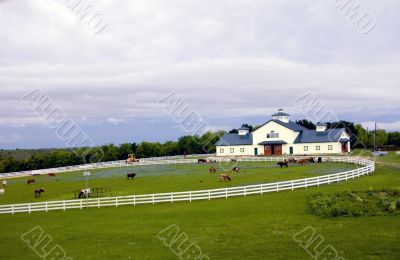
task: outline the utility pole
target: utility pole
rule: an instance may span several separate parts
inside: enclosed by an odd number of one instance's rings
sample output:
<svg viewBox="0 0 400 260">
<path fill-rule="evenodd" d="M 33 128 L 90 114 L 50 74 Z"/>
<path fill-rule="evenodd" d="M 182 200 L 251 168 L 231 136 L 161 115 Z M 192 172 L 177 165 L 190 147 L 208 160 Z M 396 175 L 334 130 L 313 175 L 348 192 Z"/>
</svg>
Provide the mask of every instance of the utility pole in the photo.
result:
<svg viewBox="0 0 400 260">
<path fill-rule="evenodd" d="M 376 150 L 376 137 L 377 125 L 375 121 L 374 135 L 374 153 Z"/>
</svg>

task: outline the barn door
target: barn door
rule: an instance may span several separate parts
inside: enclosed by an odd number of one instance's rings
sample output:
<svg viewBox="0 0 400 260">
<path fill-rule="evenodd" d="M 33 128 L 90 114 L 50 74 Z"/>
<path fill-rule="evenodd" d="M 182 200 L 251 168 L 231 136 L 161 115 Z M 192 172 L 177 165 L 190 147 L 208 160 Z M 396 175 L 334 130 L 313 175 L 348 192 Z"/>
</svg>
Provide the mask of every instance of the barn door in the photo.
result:
<svg viewBox="0 0 400 260">
<path fill-rule="evenodd" d="M 274 154 L 277 155 L 282 155 L 282 145 L 275 145 L 274 148 Z"/>
<path fill-rule="evenodd" d="M 273 151 L 272 153 L 272 146 L 270 145 L 265 145 L 264 148 L 264 155 L 272 155 Z"/>
</svg>

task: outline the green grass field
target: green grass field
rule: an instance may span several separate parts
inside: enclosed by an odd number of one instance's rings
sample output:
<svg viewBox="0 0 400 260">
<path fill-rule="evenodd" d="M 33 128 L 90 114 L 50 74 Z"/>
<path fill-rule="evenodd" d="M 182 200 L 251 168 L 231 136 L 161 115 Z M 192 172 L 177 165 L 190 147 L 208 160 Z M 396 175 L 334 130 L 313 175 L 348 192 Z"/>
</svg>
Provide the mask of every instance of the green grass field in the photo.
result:
<svg viewBox="0 0 400 260">
<path fill-rule="evenodd" d="M 74 210 L 59 212 L 7 215 L 0 215 L 0 259 L 40 259 L 20 237 L 35 226 L 40 226 L 53 240 L 52 244 L 58 244 L 65 249 L 67 255 L 75 259 L 180 259 L 156 236 L 160 231 L 171 225 L 176 225 L 187 235 L 189 240 L 197 244 L 210 259 L 312 259 L 310 255 L 293 239 L 293 235 L 309 226 L 313 227 L 324 239 L 323 245 L 330 245 L 336 249 L 344 259 L 400 259 L 400 215 L 372 217 L 354 217 L 324 218 L 311 214 L 308 204 L 309 196 L 320 192 L 328 194 L 343 191 L 366 191 L 370 189 L 400 189 L 400 171 L 393 167 L 378 165 L 376 173 L 349 182 L 299 190 L 267 194 L 260 196 L 241 197 L 208 201 L 173 203 L 113 208 Z M 353 167 L 346 164 L 328 164 L 284 169 L 268 168 L 266 164 L 242 164 L 243 171 L 230 183 L 219 183 L 217 177 L 209 174 L 207 166 L 176 166 L 155 171 L 149 170 L 137 171 L 140 177 L 130 182 L 117 174 L 107 177 L 101 177 L 105 173 L 95 172 L 100 176 L 89 181 L 90 186 L 110 186 L 113 190 L 113 195 L 118 195 L 213 188 L 308 177 L 341 171 Z M 58 175 L 59 181 L 49 180 L 47 176 L 40 177 L 37 185 L 46 185 L 48 192 L 45 199 L 71 199 L 71 191 L 85 184 L 80 173 Z M 30 187 L 21 179 L 9 183 L 15 191 L 6 190 L 10 198 L 1 198 L 1 204 L 25 201 L 33 201 Z"/>
<path fill-rule="evenodd" d="M 356 165 L 343 163 L 339 164 L 329 163 L 309 165 L 307 166 L 295 166 L 281 169 L 277 167 L 276 163 L 255 162 L 257 163 L 241 163 L 238 165 L 241 169 L 239 174 L 228 173 L 232 176 L 232 182 L 219 182 L 219 174 L 223 172 L 219 170 L 216 174 L 210 174 L 209 169 L 212 165 L 187 164 L 147 166 L 142 166 L 125 168 L 105 169 L 91 171 L 91 175 L 88 179 L 88 183 L 90 188 L 101 187 L 106 187 L 111 188 L 113 196 L 141 194 L 196 190 L 237 186 L 311 177 L 345 171 L 356 168 Z M 55 177 L 44 176 L 30 177 L 8 180 L 7 192 L 6 196 L 0 196 L 0 204 L 7 204 L 27 202 L 37 202 L 51 200 L 55 200 L 74 199 L 74 191 L 80 190 L 85 188 L 86 182 L 81 171 L 75 172 L 59 174 Z M 41 198 L 34 198 L 33 191 L 39 188 L 46 189 Z M 138 175 L 133 179 L 128 181 L 126 176 L 127 172 L 134 172 Z M 33 178 L 37 181 L 35 184 L 27 185 L 26 181 Z"/>
</svg>

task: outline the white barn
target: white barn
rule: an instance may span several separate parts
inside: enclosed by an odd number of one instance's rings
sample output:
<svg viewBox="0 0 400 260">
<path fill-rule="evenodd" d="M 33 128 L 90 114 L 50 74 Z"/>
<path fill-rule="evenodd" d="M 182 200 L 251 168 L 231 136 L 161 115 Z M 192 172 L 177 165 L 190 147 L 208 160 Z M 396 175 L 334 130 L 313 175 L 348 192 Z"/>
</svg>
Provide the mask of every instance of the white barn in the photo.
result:
<svg viewBox="0 0 400 260">
<path fill-rule="evenodd" d="M 258 156 L 262 155 L 266 156 L 281 155 L 307 155 L 330 154 L 350 153 L 350 137 L 344 128 L 338 129 L 327 129 L 327 124 L 318 123 L 316 130 L 310 130 L 302 126 L 291 121 L 289 115 L 280 110 L 277 114 L 272 115 L 272 119 L 265 123 L 253 132 L 249 132 L 249 129 L 244 127 L 237 129 L 239 133 L 228 133 L 221 137 L 216 144 L 216 150 L 217 156 Z"/>
</svg>

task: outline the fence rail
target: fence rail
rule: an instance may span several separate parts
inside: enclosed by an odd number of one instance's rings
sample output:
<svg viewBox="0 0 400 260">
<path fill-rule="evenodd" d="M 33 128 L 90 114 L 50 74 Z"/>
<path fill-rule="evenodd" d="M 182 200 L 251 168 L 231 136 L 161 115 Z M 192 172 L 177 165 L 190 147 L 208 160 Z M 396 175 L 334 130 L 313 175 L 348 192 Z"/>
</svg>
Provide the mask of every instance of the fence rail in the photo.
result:
<svg viewBox="0 0 400 260">
<path fill-rule="evenodd" d="M 238 196 L 244 196 L 304 188 L 312 187 L 345 181 L 373 173 L 375 170 L 375 162 L 367 159 L 356 157 L 323 157 L 322 160 L 325 161 L 357 164 L 363 167 L 349 171 L 316 177 L 278 182 L 218 189 L 179 192 L 137 195 L 77 200 L 52 201 L 36 203 L 32 203 L 8 205 L 0 205 L 0 214 L 30 213 L 40 211 L 49 212 L 47 211 L 74 209 L 110 207 L 117 207 L 126 205 L 130 205 L 134 206 L 142 204 L 171 203 L 182 201 L 208 200 L 222 198 L 226 198 Z M 283 159 L 278 157 L 266 157 L 262 158 L 256 157 L 245 157 L 235 159 L 239 162 L 276 161 Z M 153 164 L 178 163 L 192 163 L 198 161 L 193 159 L 188 159 L 184 160 L 156 160 L 152 161 Z M 219 158 L 220 162 L 231 161 L 227 158 Z"/>
<path fill-rule="evenodd" d="M 161 157 L 141 158 L 139 163 L 127 164 L 126 160 L 122 160 L 105 162 L 96 163 L 62 167 L 43 169 L 37 170 L 25 171 L 6 173 L 0 173 L 0 179 L 14 178 L 31 176 L 36 175 L 45 175 L 49 173 L 59 173 L 79 171 L 84 170 L 88 170 L 110 168 L 127 167 L 132 166 L 147 165 L 152 164 L 150 163 L 154 161 L 171 160 L 177 160 L 181 159 L 198 157 L 215 156 L 215 154 L 194 154 L 190 155 L 186 155 L 170 156 Z"/>
</svg>

